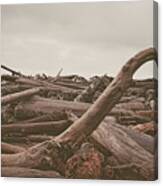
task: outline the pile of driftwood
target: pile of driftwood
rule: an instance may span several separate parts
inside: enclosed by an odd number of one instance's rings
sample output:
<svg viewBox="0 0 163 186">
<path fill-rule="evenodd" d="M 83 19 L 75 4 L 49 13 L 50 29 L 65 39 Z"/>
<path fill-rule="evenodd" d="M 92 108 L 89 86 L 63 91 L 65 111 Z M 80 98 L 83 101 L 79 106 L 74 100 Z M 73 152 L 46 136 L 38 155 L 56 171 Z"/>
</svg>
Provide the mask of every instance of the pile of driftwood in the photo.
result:
<svg viewBox="0 0 163 186">
<path fill-rule="evenodd" d="M 157 176 L 157 145 L 157 93 L 156 91 L 157 83 L 155 79 L 138 80 L 132 80 L 133 75 L 138 68 L 146 62 L 153 60 L 157 60 L 157 55 L 155 49 L 151 48 L 139 53 L 128 61 L 122 68 L 118 75 L 114 78 L 105 75 L 101 77 L 95 76 L 88 80 L 77 75 L 61 76 L 61 70 L 54 78 L 45 74 L 33 76 L 26 76 L 7 67 L 2 65 L 2 68 L 12 73 L 12 75 L 1 75 L 1 92 L 2 96 L 1 100 L 2 110 L 1 116 L 2 120 L 2 125 L 1 129 L 2 141 L 1 147 L 2 151 L 2 176 L 30 177 L 69 178 L 115 179 L 146 180 L 154 180 Z"/>
</svg>

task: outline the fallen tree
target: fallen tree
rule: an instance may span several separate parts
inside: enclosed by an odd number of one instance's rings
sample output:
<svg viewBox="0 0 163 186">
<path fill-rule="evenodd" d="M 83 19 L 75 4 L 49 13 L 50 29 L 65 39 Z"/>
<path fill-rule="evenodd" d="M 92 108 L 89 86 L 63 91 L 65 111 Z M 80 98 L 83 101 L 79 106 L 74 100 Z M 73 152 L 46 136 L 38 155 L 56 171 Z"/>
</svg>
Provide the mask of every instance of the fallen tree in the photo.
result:
<svg viewBox="0 0 163 186">
<path fill-rule="evenodd" d="M 72 151 L 88 136 L 98 127 L 100 123 L 104 118 L 111 110 L 120 99 L 124 91 L 129 87 L 132 82 L 132 77 L 136 70 L 142 65 L 146 62 L 152 60 L 156 60 L 157 56 L 156 52 L 152 47 L 139 53 L 128 61 L 123 67 L 120 72 L 117 76 L 110 84 L 101 95 L 89 109 L 76 121 L 66 130 L 52 140 L 44 142 L 33 147 L 24 152 L 13 155 L 2 155 L 2 166 L 17 166 L 34 168 L 38 167 L 42 168 L 46 167 L 50 167 L 63 173 L 64 175 L 64 161 L 70 156 Z M 149 180 L 155 179 L 155 175 L 154 156 L 146 151 L 142 148 L 138 149 L 136 147 L 134 154 L 136 154 L 140 149 L 141 155 L 136 155 L 136 163 L 139 168 L 141 174 L 144 179 Z M 115 152 L 118 147 L 120 146 L 116 144 Z M 142 156 L 146 156 L 142 160 Z M 129 147 L 128 151 L 132 150 Z"/>
</svg>

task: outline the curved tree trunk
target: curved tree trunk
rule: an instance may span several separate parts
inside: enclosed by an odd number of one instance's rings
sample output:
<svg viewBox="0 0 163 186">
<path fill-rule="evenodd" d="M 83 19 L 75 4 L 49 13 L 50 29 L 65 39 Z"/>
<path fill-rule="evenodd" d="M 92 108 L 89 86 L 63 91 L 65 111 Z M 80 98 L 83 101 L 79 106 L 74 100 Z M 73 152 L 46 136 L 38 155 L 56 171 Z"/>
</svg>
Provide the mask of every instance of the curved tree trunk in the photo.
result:
<svg viewBox="0 0 163 186">
<path fill-rule="evenodd" d="M 122 68 L 119 73 L 116 77 L 109 85 L 104 91 L 101 95 L 91 107 L 71 126 L 69 128 L 56 138 L 57 141 L 62 142 L 70 142 L 73 146 L 75 142 L 79 143 L 81 141 L 87 136 L 91 134 L 98 126 L 107 114 L 107 113 L 111 111 L 111 110 L 120 99 L 125 91 L 129 87 L 132 82 L 132 78 L 137 69 L 141 66 L 146 62 L 151 60 L 156 59 L 156 52 L 153 48 L 149 48 L 149 49 L 143 51 L 139 53 L 129 60 Z"/>
</svg>

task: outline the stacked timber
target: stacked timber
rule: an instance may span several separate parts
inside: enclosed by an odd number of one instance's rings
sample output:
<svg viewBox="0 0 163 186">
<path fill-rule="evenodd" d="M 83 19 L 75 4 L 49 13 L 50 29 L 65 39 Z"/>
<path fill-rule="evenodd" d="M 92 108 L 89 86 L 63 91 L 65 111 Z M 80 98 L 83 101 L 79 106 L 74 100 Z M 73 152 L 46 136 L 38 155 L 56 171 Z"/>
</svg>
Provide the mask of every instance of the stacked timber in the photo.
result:
<svg viewBox="0 0 163 186">
<path fill-rule="evenodd" d="M 68 178 L 99 179 L 124 179 L 153 180 L 157 177 L 156 172 L 157 168 L 155 164 L 157 158 L 155 152 L 157 133 L 157 79 L 132 80 L 133 73 L 146 61 L 157 58 L 154 49 L 148 49 L 138 54 L 135 58 L 128 61 L 116 78 L 105 75 L 101 76 L 95 76 L 89 79 L 75 75 L 61 76 L 61 71 L 54 77 L 45 74 L 33 76 L 27 76 L 21 73 L 15 71 L 3 65 L 2 68 L 12 73 L 11 75 L 7 74 L 1 75 L 1 88 L 2 96 L 1 100 L 2 110 L 1 114 L 2 122 L 1 132 L 2 138 L 2 176 L 31 177 L 40 177 L 59 178 L 64 177 Z M 136 62 L 133 64 L 136 57 Z"/>
</svg>

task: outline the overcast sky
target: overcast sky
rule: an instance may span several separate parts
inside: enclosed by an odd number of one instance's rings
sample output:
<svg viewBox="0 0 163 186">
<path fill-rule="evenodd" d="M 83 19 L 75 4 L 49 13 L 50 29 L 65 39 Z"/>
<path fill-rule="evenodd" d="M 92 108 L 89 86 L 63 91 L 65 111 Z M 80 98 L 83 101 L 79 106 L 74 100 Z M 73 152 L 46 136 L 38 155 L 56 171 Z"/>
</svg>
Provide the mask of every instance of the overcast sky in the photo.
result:
<svg viewBox="0 0 163 186">
<path fill-rule="evenodd" d="M 145 1 L 129 2 L 112 2 L 90 3 L 72 3 L 50 4 L 20 5 L 8 5 L 2 6 L 2 63 L 16 70 L 28 75 L 39 73 L 44 73 L 50 75 L 56 75 L 60 68 L 63 68 L 63 74 L 78 74 L 87 77 L 106 74 L 115 76 L 124 63 L 131 57 L 138 52 L 143 49 L 153 46 L 153 27 L 152 0 L 143 0 Z M 153 76 L 153 62 L 145 65 L 136 73 L 136 78 L 144 78 Z"/>
</svg>

